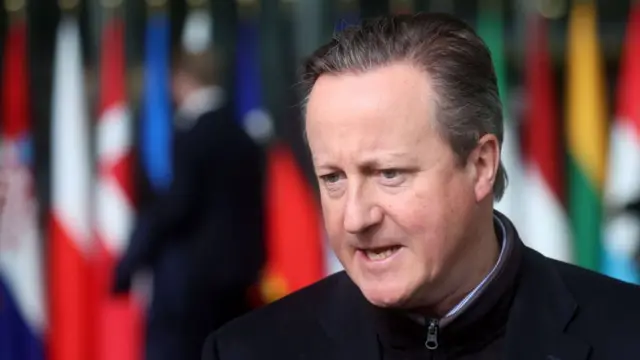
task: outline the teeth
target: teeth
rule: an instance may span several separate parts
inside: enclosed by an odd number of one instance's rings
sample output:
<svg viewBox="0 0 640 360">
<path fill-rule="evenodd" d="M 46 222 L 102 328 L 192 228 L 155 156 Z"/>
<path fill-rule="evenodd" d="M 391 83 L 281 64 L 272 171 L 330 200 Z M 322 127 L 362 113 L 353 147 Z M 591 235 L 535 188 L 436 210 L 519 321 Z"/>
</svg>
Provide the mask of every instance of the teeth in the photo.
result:
<svg viewBox="0 0 640 360">
<path fill-rule="evenodd" d="M 377 261 L 383 260 L 387 258 L 397 251 L 398 247 L 393 247 L 391 248 L 386 249 L 388 250 L 379 251 L 367 250 L 366 249 L 365 254 L 370 260 Z"/>
</svg>

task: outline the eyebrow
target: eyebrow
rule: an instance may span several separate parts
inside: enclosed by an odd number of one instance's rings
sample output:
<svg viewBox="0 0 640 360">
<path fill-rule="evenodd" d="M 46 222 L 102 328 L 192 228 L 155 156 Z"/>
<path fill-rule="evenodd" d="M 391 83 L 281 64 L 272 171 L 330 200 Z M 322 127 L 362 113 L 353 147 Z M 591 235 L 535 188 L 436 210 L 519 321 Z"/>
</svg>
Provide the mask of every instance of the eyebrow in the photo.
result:
<svg viewBox="0 0 640 360">
<path fill-rule="evenodd" d="M 395 152 L 386 152 L 374 153 L 366 156 L 362 162 L 363 165 L 375 166 L 375 165 L 379 166 L 383 163 L 389 161 L 403 160 L 404 161 L 414 161 L 416 157 L 404 151 L 397 151 Z"/>
<path fill-rule="evenodd" d="M 388 162 L 392 161 L 403 160 L 404 163 L 415 162 L 415 156 L 410 155 L 406 152 L 390 152 L 382 154 L 379 153 L 366 156 L 365 159 L 358 163 L 358 167 L 362 169 L 373 169 L 385 167 L 389 165 Z M 313 159 L 315 164 L 318 164 L 315 167 L 319 169 L 333 170 L 337 170 L 341 167 L 331 163 L 331 161 L 322 161 L 315 157 Z"/>
</svg>

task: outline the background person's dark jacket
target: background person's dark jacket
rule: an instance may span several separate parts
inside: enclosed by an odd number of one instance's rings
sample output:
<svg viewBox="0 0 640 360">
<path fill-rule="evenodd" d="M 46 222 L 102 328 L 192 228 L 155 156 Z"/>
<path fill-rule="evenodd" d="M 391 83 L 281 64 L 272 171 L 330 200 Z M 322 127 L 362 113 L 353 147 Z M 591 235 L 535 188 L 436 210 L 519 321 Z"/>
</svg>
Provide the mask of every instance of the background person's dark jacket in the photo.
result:
<svg viewBox="0 0 640 360">
<path fill-rule="evenodd" d="M 174 144 L 174 169 L 172 185 L 166 192 L 158 195 L 148 208 L 143 210 L 128 249 L 116 271 L 115 291 L 127 291 L 135 271 L 147 266 L 153 271 L 153 291 L 148 322 L 147 359 L 198 359 L 203 341 L 207 334 L 229 320 L 250 310 L 247 294 L 248 288 L 257 281 L 264 259 L 263 226 L 263 183 L 264 161 L 262 151 L 235 121 L 230 105 L 216 110 L 205 112 L 196 119 L 189 119 L 176 129 Z"/>
<path fill-rule="evenodd" d="M 405 353 L 407 359 L 474 359 L 545 360 L 627 360 L 640 359 L 640 287 L 623 283 L 584 269 L 549 259 L 523 245 L 513 230 L 512 240 L 521 245 L 520 258 L 517 273 L 513 280 L 512 295 L 503 313 L 508 319 L 502 327 L 491 324 L 501 312 L 483 318 L 475 324 L 475 339 L 463 339 L 464 349 L 457 348 L 457 334 L 449 334 L 449 344 L 441 344 L 436 353 L 431 353 L 423 347 L 418 354 Z M 371 311 L 373 306 L 369 304 L 355 285 L 343 271 L 320 282 L 253 313 L 233 321 L 208 337 L 203 350 L 203 360 L 272 360 L 304 359 L 309 360 L 392 359 L 379 340 L 381 336 Z M 491 291 L 486 291 L 477 298 L 477 303 L 482 308 L 485 296 L 491 296 Z M 487 340 L 485 328 L 497 331 Z M 417 344 L 424 344 L 427 328 Z M 501 298 L 497 303 L 505 305 Z"/>
</svg>

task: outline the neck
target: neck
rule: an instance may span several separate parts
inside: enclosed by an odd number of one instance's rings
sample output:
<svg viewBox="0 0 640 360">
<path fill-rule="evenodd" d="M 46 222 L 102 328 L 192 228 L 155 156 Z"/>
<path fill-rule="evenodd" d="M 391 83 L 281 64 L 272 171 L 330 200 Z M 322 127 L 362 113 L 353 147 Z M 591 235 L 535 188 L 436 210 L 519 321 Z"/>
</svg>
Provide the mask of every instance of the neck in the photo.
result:
<svg viewBox="0 0 640 360">
<path fill-rule="evenodd" d="M 489 212 L 489 216 L 484 217 L 479 225 L 472 232 L 474 239 L 469 239 L 465 248 L 449 271 L 450 275 L 442 279 L 441 286 L 444 290 L 441 294 L 440 299 L 428 307 L 420 309 L 420 313 L 430 317 L 443 318 L 473 290 L 490 272 L 497 262 L 500 250 L 499 244 L 494 226 L 493 212 Z"/>
</svg>

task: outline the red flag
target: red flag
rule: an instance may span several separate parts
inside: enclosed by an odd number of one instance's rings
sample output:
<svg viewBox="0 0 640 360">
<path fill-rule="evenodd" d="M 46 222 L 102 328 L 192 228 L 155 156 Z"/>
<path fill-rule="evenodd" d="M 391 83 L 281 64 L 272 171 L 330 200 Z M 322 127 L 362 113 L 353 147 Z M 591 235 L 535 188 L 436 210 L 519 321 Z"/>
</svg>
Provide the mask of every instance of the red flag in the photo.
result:
<svg viewBox="0 0 640 360">
<path fill-rule="evenodd" d="M 549 52 L 545 19 L 537 14 L 530 19 L 530 41 L 527 50 L 525 81 L 528 89 L 529 99 L 529 109 L 525 123 L 526 155 L 529 159 L 536 161 L 545 180 L 556 197 L 560 198 L 563 192 L 562 187 L 563 180 L 562 173 L 562 164 L 557 160 L 561 157 L 562 141 L 560 130 L 560 123 L 556 112 L 557 108 L 554 91 L 555 87 L 552 71 L 551 58 Z"/>
<path fill-rule="evenodd" d="M 9 28 L 6 41 L 3 77 L 3 106 L 4 112 L 3 125 L 2 129 L 4 138 L 14 138 L 29 132 L 29 118 L 27 69 L 26 53 L 27 51 L 27 32 L 25 21 L 20 21 Z"/>
<path fill-rule="evenodd" d="M 90 300 L 89 291 L 91 269 L 89 256 L 92 246 L 90 207 L 90 191 L 91 183 L 87 105 L 83 74 L 79 27 L 77 20 L 73 15 L 65 14 L 58 25 L 54 67 L 52 103 L 51 159 L 52 165 L 52 186 L 50 247 L 48 251 L 49 261 L 49 297 L 51 316 L 51 345 L 50 360 L 84 360 L 93 358 L 94 343 L 93 324 L 96 318 L 94 303 Z"/>
<path fill-rule="evenodd" d="M 526 190 L 530 195 L 522 205 L 525 214 L 521 234 L 528 245 L 548 256 L 560 260 L 570 262 L 572 258 L 572 249 L 567 215 L 563 205 L 563 190 L 562 139 L 554 92 L 555 87 L 553 78 L 551 60 L 549 53 L 545 20 L 538 13 L 529 19 L 525 81 L 528 95 L 528 109 L 524 123 L 524 148 L 526 168 Z M 544 222 L 546 226 L 540 226 L 540 221 Z"/>
<path fill-rule="evenodd" d="M 288 148 L 283 145 L 276 145 L 270 150 L 267 166 L 267 207 L 266 211 L 267 227 L 267 257 L 266 276 L 262 284 L 262 293 L 265 300 L 270 302 L 313 283 L 321 279 L 324 275 L 324 258 L 322 242 L 322 228 L 317 204 L 309 185 L 297 166 L 295 158 Z"/>
<path fill-rule="evenodd" d="M 110 292 L 115 264 L 126 249 L 127 240 L 130 236 L 134 212 L 132 173 L 132 133 L 131 121 L 125 97 L 124 23 L 120 18 L 114 17 L 108 21 L 103 33 L 101 59 L 100 88 L 100 115 L 97 127 L 97 163 L 98 175 L 96 193 L 96 218 L 97 248 L 95 263 L 95 293 L 99 306 L 99 317 L 97 332 L 97 360 L 138 360 L 142 354 L 142 308 L 131 296 L 114 297 Z"/>
</svg>

